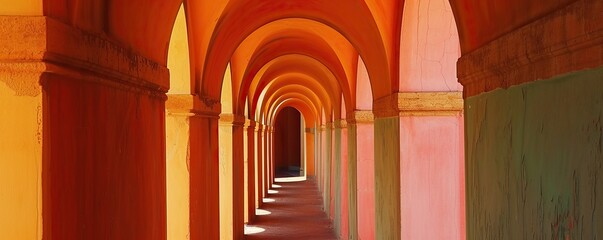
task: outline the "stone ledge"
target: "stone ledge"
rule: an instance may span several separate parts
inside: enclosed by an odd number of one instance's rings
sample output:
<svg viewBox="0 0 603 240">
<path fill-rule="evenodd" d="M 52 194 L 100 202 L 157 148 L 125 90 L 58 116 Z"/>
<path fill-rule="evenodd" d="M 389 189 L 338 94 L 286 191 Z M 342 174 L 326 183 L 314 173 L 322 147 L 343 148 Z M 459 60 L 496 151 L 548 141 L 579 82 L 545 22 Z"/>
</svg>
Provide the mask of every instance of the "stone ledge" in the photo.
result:
<svg viewBox="0 0 603 240">
<path fill-rule="evenodd" d="M 245 124 L 246 120 L 244 116 L 240 115 L 236 115 L 228 113 L 223 113 L 219 115 L 219 123 L 222 124 L 227 124 L 238 125 L 242 126 Z"/>
<path fill-rule="evenodd" d="M 344 119 L 339 119 L 341 120 L 337 120 L 333 123 L 333 127 L 336 128 L 347 128 L 347 121 Z"/>
<path fill-rule="evenodd" d="M 374 121 L 374 116 L 372 111 L 370 110 L 356 110 L 347 114 L 347 122 L 351 124 L 364 123 L 373 123 Z"/>
<path fill-rule="evenodd" d="M 461 57 L 457 64 L 459 82 L 464 86 L 464 98 L 501 88 L 507 88 L 511 86 L 542 79 L 547 79 L 565 73 L 592 68 L 603 65 L 603 13 L 603 2 L 597 1 L 580 0 L 527 25 L 501 37 L 478 49 Z"/>
<path fill-rule="evenodd" d="M 104 37 L 91 34 L 72 27 L 48 17 L 0 16 L 0 61 L 6 64 L 28 62 L 43 62 L 54 66 L 52 72 L 59 75 L 81 75 L 76 79 L 88 80 L 88 75 L 108 81 L 141 87 L 153 91 L 166 92 L 169 87 L 169 72 L 167 67 L 141 56 L 129 49 L 124 48 Z"/>
<path fill-rule="evenodd" d="M 396 93 L 378 100 L 374 102 L 374 116 L 380 118 L 398 116 L 443 116 L 456 115 L 463 110 L 463 101 L 461 92 L 405 92 L 401 93 Z"/>
<path fill-rule="evenodd" d="M 190 115 L 214 118 L 218 118 L 220 114 L 220 111 L 216 109 L 210 109 L 204 108 L 204 105 L 200 99 L 196 95 L 184 94 L 167 94 L 167 100 L 165 104 L 166 108 L 166 112 L 169 114 L 182 115 Z"/>
</svg>

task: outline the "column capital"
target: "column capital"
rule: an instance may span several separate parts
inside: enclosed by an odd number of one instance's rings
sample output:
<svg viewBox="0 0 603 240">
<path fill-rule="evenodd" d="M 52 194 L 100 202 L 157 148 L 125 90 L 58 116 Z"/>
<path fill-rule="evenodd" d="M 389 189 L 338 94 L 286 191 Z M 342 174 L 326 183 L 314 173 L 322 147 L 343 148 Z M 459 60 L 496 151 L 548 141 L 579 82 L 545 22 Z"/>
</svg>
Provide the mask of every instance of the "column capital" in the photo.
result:
<svg viewBox="0 0 603 240">
<path fill-rule="evenodd" d="M 340 119 L 335 121 L 334 120 L 333 127 L 336 128 L 347 128 L 348 121 L 347 123 L 346 119 Z"/>
<path fill-rule="evenodd" d="M 461 92 L 399 92 L 376 100 L 373 105 L 374 107 L 374 116 L 380 118 L 398 116 L 451 116 L 459 114 L 463 109 L 463 101 Z"/>
<path fill-rule="evenodd" d="M 0 48 L 0 61 L 5 65 L 13 63 L 18 64 L 44 63 L 44 72 L 70 78 L 79 81 L 86 81 L 104 84 L 129 90 L 144 91 L 155 94 L 168 92 L 169 84 L 169 70 L 162 64 L 149 59 L 97 34 L 89 33 L 65 24 L 52 18 L 44 16 L 0 16 L 0 46 L 12 46 L 8 48 Z M 81 69 L 87 69 L 84 74 Z M 41 81 L 42 86 L 45 80 Z"/>
<path fill-rule="evenodd" d="M 256 126 L 256 122 L 253 120 L 249 119 L 245 119 L 245 127 L 251 130 L 255 130 Z"/>
<path fill-rule="evenodd" d="M 262 132 L 264 125 L 262 123 L 258 122 L 257 122 L 255 126 L 255 131 L 258 132 Z"/>
<path fill-rule="evenodd" d="M 244 126 L 246 121 L 244 116 L 240 115 L 236 115 L 229 113 L 221 113 L 219 116 L 219 123 L 222 124 L 231 124 L 235 126 L 239 126 L 243 127 Z"/>
<path fill-rule="evenodd" d="M 374 116 L 372 110 L 353 110 L 355 111 L 348 112 L 346 121 L 350 124 L 365 123 L 373 123 L 374 121 Z"/>
</svg>

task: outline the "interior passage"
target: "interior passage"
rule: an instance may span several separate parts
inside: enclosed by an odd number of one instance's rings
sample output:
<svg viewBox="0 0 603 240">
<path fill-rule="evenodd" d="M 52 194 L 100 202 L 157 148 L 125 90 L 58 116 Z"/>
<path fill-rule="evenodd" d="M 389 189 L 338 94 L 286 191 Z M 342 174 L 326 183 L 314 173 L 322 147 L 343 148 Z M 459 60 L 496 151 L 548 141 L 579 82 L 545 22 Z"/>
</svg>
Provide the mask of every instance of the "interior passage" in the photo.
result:
<svg viewBox="0 0 603 240">
<path fill-rule="evenodd" d="M 317 184 L 314 178 L 296 177 L 292 177 L 281 175 L 277 177 L 274 184 L 264 200 L 262 208 L 256 210 L 257 215 L 253 224 L 250 224 L 245 227 L 245 239 L 311 239 L 337 239 L 331 223 L 323 209 L 322 201 L 320 193 L 317 188 Z"/>
</svg>

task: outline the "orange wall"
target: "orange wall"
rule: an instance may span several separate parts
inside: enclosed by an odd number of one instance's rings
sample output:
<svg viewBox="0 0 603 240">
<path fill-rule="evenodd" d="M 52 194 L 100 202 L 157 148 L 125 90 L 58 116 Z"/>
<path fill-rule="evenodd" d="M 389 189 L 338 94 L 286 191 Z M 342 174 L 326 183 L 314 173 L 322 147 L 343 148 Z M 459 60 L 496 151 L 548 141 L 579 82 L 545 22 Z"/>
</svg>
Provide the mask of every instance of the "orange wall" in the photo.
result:
<svg viewBox="0 0 603 240">
<path fill-rule="evenodd" d="M 275 152 L 275 169 L 285 169 L 291 166 L 301 166 L 301 132 L 300 134 L 301 114 L 295 109 L 290 107 L 286 107 L 278 115 L 275 122 L 274 142 L 275 146 L 274 150 Z"/>
<path fill-rule="evenodd" d="M 49 158 L 44 160 L 43 180 L 44 184 L 44 239 L 164 239 L 166 235 L 166 211 L 164 111 L 164 100 L 160 96 L 151 96 L 146 92 L 136 92 L 119 85 L 108 85 L 58 77 L 50 74 L 45 80 L 46 103 L 49 110 L 48 118 L 49 126 L 50 151 Z"/>
</svg>

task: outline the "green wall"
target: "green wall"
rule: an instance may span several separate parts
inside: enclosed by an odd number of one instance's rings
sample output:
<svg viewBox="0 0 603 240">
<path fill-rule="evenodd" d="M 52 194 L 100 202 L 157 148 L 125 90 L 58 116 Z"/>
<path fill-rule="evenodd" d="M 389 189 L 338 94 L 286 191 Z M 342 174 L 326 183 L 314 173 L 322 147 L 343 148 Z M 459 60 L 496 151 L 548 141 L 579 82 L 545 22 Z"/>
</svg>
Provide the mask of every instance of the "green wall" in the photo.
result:
<svg viewBox="0 0 603 240">
<path fill-rule="evenodd" d="M 485 93 L 465 100 L 465 118 L 467 229 L 467 239 L 603 239 L 603 68 L 575 73 Z"/>
</svg>

